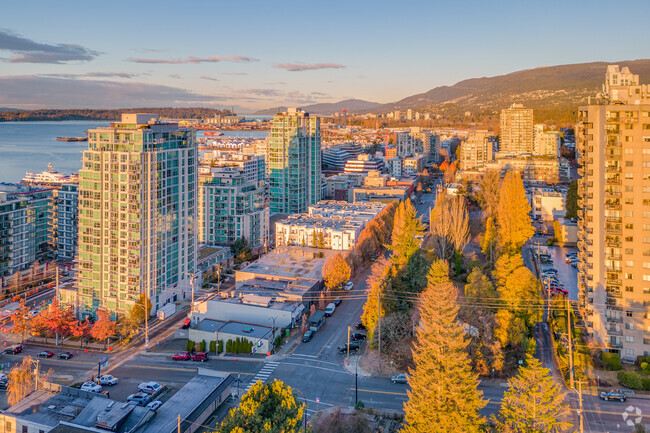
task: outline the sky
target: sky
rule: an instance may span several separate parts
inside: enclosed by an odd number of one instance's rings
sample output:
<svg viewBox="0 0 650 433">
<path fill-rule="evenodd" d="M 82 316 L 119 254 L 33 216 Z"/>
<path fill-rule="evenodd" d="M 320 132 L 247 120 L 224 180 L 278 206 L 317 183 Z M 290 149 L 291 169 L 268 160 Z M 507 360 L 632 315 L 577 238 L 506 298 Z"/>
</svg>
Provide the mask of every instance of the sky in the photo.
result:
<svg viewBox="0 0 650 433">
<path fill-rule="evenodd" d="M 605 1 L 506 0 L 489 2 L 481 0 L 415 1 L 310 0 L 150 1 L 29 1 L 3 2 L 0 17 L 0 107 L 34 108 L 107 108 L 157 106 L 207 106 L 217 108 L 234 107 L 239 114 L 279 106 L 299 106 L 354 98 L 386 104 L 443 85 L 452 85 L 464 79 L 505 74 L 519 70 L 547 66 L 598 61 L 616 62 L 650 57 L 650 1 L 630 0 L 621 11 Z"/>
</svg>

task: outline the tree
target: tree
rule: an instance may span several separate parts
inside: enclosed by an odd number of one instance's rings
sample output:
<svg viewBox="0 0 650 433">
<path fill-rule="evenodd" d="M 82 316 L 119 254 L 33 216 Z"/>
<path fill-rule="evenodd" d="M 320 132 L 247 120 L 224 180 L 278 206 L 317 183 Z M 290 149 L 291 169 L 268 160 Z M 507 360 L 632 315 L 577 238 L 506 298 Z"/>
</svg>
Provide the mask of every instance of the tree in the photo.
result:
<svg viewBox="0 0 650 433">
<path fill-rule="evenodd" d="M 494 251 L 497 241 L 496 237 L 498 233 L 494 224 L 494 220 L 492 216 L 487 218 L 485 231 L 483 235 L 481 236 L 480 241 L 481 250 L 488 260 L 489 263 L 492 264 L 494 259 Z"/>
<path fill-rule="evenodd" d="M 531 208 L 526 198 L 522 180 L 520 174 L 514 171 L 509 171 L 505 176 L 499 192 L 499 201 L 497 211 L 498 235 L 499 242 L 503 251 L 516 252 L 521 251 L 524 244 L 534 233 L 534 229 L 529 215 Z"/>
<path fill-rule="evenodd" d="M 328 290 L 332 290 L 337 287 L 347 282 L 350 278 L 351 272 L 350 267 L 340 253 L 335 255 L 327 259 L 327 260 L 323 266 L 322 273 L 323 279 Z"/>
<path fill-rule="evenodd" d="M 71 334 L 75 337 L 80 338 L 80 348 L 83 344 L 83 340 L 89 338 L 91 333 L 92 325 L 87 318 L 83 321 L 77 321 L 71 328 Z"/>
<path fill-rule="evenodd" d="M 252 256 L 252 250 L 246 238 L 242 236 L 242 237 L 236 240 L 233 244 L 232 248 L 234 257 L 236 262 L 240 263 L 251 260 Z"/>
<path fill-rule="evenodd" d="M 469 216 L 465 197 L 461 196 L 456 196 L 451 199 L 449 204 L 450 208 L 449 210 L 451 218 L 451 240 L 456 251 L 461 252 L 469 241 L 470 236 L 469 225 Z"/>
<path fill-rule="evenodd" d="M 322 231 L 319 231 L 317 235 L 317 248 L 322 249 L 323 249 L 325 245 L 324 242 L 324 236 Z"/>
<path fill-rule="evenodd" d="M 449 266 L 447 261 L 440 259 L 435 259 L 431 265 L 427 275 L 427 282 L 429 286 L 431 286 L 446 283 L 450 281 L 449 276 Z"/>
<path fill-rule="evenodd" d="M 260 381 L 255 382 L 241 399 L 239 407 L 230 410 L 227 416 L 217 428 L 217 432 L 222 433 L 280 433 L 299 432 L 302 426 L 303 413 L 305 409 L 304 405 L 299 403 L 293 393 L 292 388 L 277 379 L 270 383 L 265 384 Z"/>
<path fill-rule="evenodd" d="M 431 213 L 430 220 L 431 243 L 434 251 L 438 258 L 446 260 L 451 259 L 453 252 L 453 242 L 451 238 L 452 222 L 448 204 L 449 200 L 446 193 L 442 192 L 438 195 L 435 206 Z"/>
<path fill-rule="evenodd" d="M 30 318 L 30 310 L 26 303 L 25 299 L 21 298 L 18 308 L 14 312 L 11 316 L 11 319 L 13 323 L 12 333 L 16 334 L 21 335 L 21 341 L 24 341 L 26 334 L 30 333 L 31 329 Z"/>
<path fill-rule="evenodd" d="M 105 310 L 98 310 L 97 314 L 98 318 L 94 324 L 91 330 L 91 336 L 97 340 L 106 340 L 115 334 L 115 323 L 111 320 L 109 312 Z"/>
<path fill-rule="evenodd" d="M 569 405 L 564 403 L 565 395 L 561 390 L 560 386 L 550 374 L 549 369 L 542 367 L 541 362 L 529 354 L 526 359 L 526 365 L 520 367 L 518 375 L 508 380 L 509 388 L 504 395 L 499 413 L 494 419 L 497 425 L 498 430 L 502 432 L 526 432 L 535 433 L 558 432 L 571 428 L 573 424 L 559 420 L 569 412 Z"/>
<path fill-rule="evenodd" d="M 306 313 L 302 315 L 301 328 L 301 333 L 304 334 L 309 328 L 309 320 L 307 315 Z"/>
<path fill-rule="evenodd" d="M 407 391 L 408 400 L 404 405 L 406 426 L 404 431 L 408 433 L 437 432 L 479 432 L 483 420 L 478 411 L 487 404 L 478 388 L 477 376 L 472 372 L 466 349 L 468 344 L 462 325 L 457 322 L 459 308 L 457 304 L 457 291 L 451 282 L 434 285 L 429 285 L 420 296 L 419 303 L 420 321 L 413 350 L 414 369 L 410 369 L 409 385 L 411 389 Z"/>
<path fill-rule="evenodd" d="M 63 336 L 70 335 L 71 328 L 76 321 L 74 314 L 71 308 L 62 308 L 55 297 L 48 309 L 42 310 L 39 315 L 43 315 L 44 322 L 50 333 L 54 334 L 56 338 L 56 345 L 58 345 L 58 340 L 59 336 Z"/>
<path fill-rule="evenodd" d="M 566 194 L 565 205 L 566 212 L 565 213 L 565 218 L 575 219 L 578 218 L 578 213 L 579 209 L 578 202 L 579 198 L 578 191 L 578 184 L 576 180 L 572 180 L 570 184 Z"/>
<path fill-rule="evenodd" d="M 395 223 L 393 228 L 391 248 L 392 254 L 391 258 L 394 264 L 399 268 L 403 268 L 408 262 L 413 255 L 420 247 L 420 242 L 417 238 L 423 235 L 424 229 L 417 215 L 417 212 L 408 198 L 404 202 L 400 203 L 395 218 Z"/>
<path fill-rule="evenodd" d="M 361 317 L 363 323 L 367 330 L 367 339 L 372 342 L 374 332 L 380 316 L 385 316 L 385 302 L 382 306 L 381 311 L 379 311 L 379 299 L 385 290 L 387 285 L 391 283 L 389 280 L 391 268 L 390 261 L 383 257 L 377 260 L 371 268 L 371 272 L 367 280 L 366 299 Z"/>
<path fill-rule="evenodd" d="M 468 283 L 465 287 L 465 297 L 473 302 L 483 303 L 484 302 L 489 303 L 499 296 L 497 293 L 488 277 L 483 273 L 479 267 L 475 267 L 470 273 L 467 278 Z"/>
<path fill-rule="evenodd" d="M 495 217 L 499 201 L 499 191 L 501 183 L 500 174 L 497 170 L 487 170 L 484 174 L 478 184 L 478 189 L 476 193 L 476 199 L 483 212 L 483 218 Z"/>
<path fill-rule="evenodd" d="M 7 387 L 9 395 L 8 400 L 9 405 L 15 405 L 24 398 L 36 389 L 36 378 L 33 372 L 33 359 L 27 355 L 21 363 L 12 368 L 8 376 L 8 383 Z"/>
</svg>

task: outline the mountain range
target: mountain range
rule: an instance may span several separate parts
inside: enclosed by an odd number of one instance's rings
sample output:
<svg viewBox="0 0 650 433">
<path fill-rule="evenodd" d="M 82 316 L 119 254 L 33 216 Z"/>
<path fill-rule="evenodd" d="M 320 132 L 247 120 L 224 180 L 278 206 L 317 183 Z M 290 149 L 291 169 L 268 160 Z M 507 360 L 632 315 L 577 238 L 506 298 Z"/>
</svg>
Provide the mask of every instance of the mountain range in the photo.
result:
<svg viewBox="0 0 650 433">
<path fill-rule="evenodd" d="M 307 112 L 320 115 L 329 115 L 336 112 L 340 112 L 345 108 L 348 112 L 359 113 L 367 112 L 381 105 L 378 103 L 355 99 L 348 99 L 333 103 L 320 103 L 299 107 Z M 259 111 L 253 114 L 262 115 L 273 115 L 277 113 L 286 111 L 287 107 L 280 106 Z"/>
</svg>

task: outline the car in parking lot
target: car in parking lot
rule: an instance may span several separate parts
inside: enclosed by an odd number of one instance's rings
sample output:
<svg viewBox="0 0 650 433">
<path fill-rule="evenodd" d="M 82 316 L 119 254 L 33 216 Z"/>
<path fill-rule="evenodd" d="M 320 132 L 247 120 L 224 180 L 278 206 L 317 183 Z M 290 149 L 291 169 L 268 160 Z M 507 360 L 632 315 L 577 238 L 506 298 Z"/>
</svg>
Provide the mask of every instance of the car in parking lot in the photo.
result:
<svg viewBox="0 0 650 433">
<path fill-rule="evenodd" d="M 70 352 L 64 352 L 58 355 L 59 360 L 60 359 L 71 359 L 73 356 L 74 355 Z"/>
<path fill-rule="evenodd" d="M 551 289 L 551 293 L 553 293 L 562 294 L 566 296 L 568 295 L 568 291 L 565 289 L 558 287 L 552 287 Z"/>
<path fill-rule="evenodd" d="M 88 381 L 86 382 L 85 382 L 81 385 L 80 390 L 84 391 L 97 393 L 101 392 L 102 388 L 101 386 L 93 382 L 89 381 Z"/>
<path fill-rule="evenodd" d="M 50 351 L 43 351 L 39 353 L 38 352 L 37 357 L 44 358 L 50 358 L 54 356 L 54 352 Z"/>
<path fill-rule="evenodd" d="M 155 411 L 163 404 L 161 401 L 157 400 L 151 402 L 146 405 L 146 408 L 151 410 Z"/>
<path fill-rule="evenodd" d="M 614 389 L 613 389 L 608 392 L 601 392 L 599 396 L 601 398 L 600 399 L 608 401 L 613 400 L 618 400 L 621 402 L 625 402 L 626 400 L 626 396 L 622 391 Z"/>
<path fill-rule="evenodd" d="M 354 287 L 354 283 L 352 281 L 348 281 L 345 285 L 344 289 L 348 291 L 350 290 Z"/>
<path fill-rule="evenodd" d="M 408 376 L 404 373 L 400 373 L 391 377 L 391 380 L 393 383 L 406 384 L 408 380 Z"/>
<path fill-rule="evenodd" d="M 365 330 L 366 328 L 363 323 L 362 321 L 359 321 L 355 323 L 355 328 L 359 330 Z"/>
<path fill-rule="evenodd" d="M 359 350 L 360 348 L 359 344 L 355 342 L 351 342 L 350 344 L 349 342 L 349 351 L 351 352 L 355 352 Z M 339 353 L 346 353 L 348 350 L 348 344 L 344 344 L 339 346 L 338 345 L 337 349 Z"/>
<path fill-rule="evenodd" d="M 0 374 L 0 388 L 6 388 L 8 384 L 8 378 L 7 374 L 1 373 Z"/>
<path fill-rule="evenodd" d="M 191 353 L 189 352 L 181 352 L 174 354 L 172 357 L 173 360 L 190 360 L 191 358 Z"/>
<path fill-rule="evenodd" d="M 305 342 L 309 342 L 313 336 L 313 331 L 309 330 L 303 334 L 302 341 Z"/>
<path fill-rule="evenodd" d="M 339 306 L 342 302 L 342 299 L 340 297 L 336 297 L 333 302 L 335 306 Z"/>
<path fill-rule="evenodd" d="M 22 352 L 23 350 L 23 346 L 19 344 L 17 344 L 5 349 L 4 352 L 6 354 L 17 354 Z"/>
<path fill-rule="evenodd" d="M 138 390 L 147 394 L 151 395 L 160 393 L 164 388 L 162 385 L 156 382 L 150 381 L 152 382 L 144 382 L 139 384 L 138 386 Z"/>
<path fill-rule="evenodd" d="M 362 333 L 358 332 L 352 332 L 350 335 L 350 339 L 353 341 L 365 340 L 366 339 L 366 335 Z"/>
<path fill-rule="evenodd" d="M 196 353 L 192 355 L 191 360 L 193 361 L 197 361 L 204 362 L 209 360 L 209 356 L 207 352 L 196 352 Z"/>
<path fill-rule="evenodd" d="M 114 386 L 119 382 L 118 378 L 111 375 L 101 375 L 99 379 L 99 383 L 102 385 Z"/>
<path fill-rule="evenodd" d="M 150 402 L 152 398 L 151 395 L 148 394 L 144 392 L 137 392 L 139 393 L 132 394 L 127 397 L 127 401 L 136 403 L 137 404 L 141 406 L 143 406 Z"/>
</svg>

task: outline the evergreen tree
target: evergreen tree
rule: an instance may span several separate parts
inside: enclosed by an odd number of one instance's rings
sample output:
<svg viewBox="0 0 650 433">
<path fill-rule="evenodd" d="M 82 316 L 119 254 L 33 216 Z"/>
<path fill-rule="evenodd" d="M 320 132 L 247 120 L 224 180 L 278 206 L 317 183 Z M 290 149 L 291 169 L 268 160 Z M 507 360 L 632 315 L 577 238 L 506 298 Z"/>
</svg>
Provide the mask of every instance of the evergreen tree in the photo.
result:
<svg viewBox="0 0 650 433">
<path fill-rule="evenodd" d="M 361 317 L 363 323 L 367 330 L 367 337 L 368 341 L 372 341 L 376 325 L 377 325 L 379 316 L 384 317 L 386 304 L 382 302 L 381 311 L 379 311 L 379 298 L 385 291 L 387 286 L 390 282 L 391 266 L 389 260 L 385 258 L 381 258 L 375 262 L 371 269 L 371 273 L 367 280 L 366 299 Z"/>
<path fill-rule="evenodd" d="M 432 286 L 449 282 L 449 266 L 447 261 L 442 259 L 434 260 L 429 269 L 427 276 L 427 281 L 429 286 Z"/>
<path fill-rule="evenodd" d="M 560 432 L 571 427 L 573 425 L 560 419 L 569 412 L 569 406 L 564 402 L 565 396 L 559 385 L 550 374 L 549 369 L 542 367 L 540 361 L 528 354 L 525 366 L 520 367 L 518 375 L 508 380 L 509 388 L 505 393 L 501 403 L 501 407 L 498 416 L 494 417 L 499 431 L 504 432 L 524 432 L 535 433 Z"/>
<path fill-rule="evenodd" d="M 483 235 L 481 236 L 480 241 L 481 250 L 488 260 L 489 263 L 492 264 L 494 259 L 495 247 L 497 240 L 497 232 L 496 228 L 494 224 L 494 220 L 491 216 L 487 218 L 485 231 Z"/>
<path fill-rule="evenodd" d="M 391 246 L 393 263 L 400 269 L 404 267 L 413 255 L 420 247 L 420 241 L 416 238 L 423 235 L 424 230 L 417 216 L 417 212 L 411 203 L 409 199 L 401 203 L 396 214 L 395 222 L 392 235 L 392 242 Z"/>
<path fill-rule="evenodd" d="M 407 427 L 402 431 L 409 433 L 440 432 L 479 432 L 483 420 L 478 411 L 487 404 L 478 388 L 477 376 L 472 372 L 466 349 L 468 344 L 462 325 L 457 322 L 458 307 L 457 302 L 457 291 L 451 282 L 434 285 L 429 285 L 420 296 L 419 306 L 420 322 L 413 350 L 414 369 L 410 369 L 409 385 L 411 389 L 406 392 L 409 399 L 404 406 Z"/>
<path fill-rule="evenodd" d="M 578 184 L 576 180 L 572 180 L 566 194 L 565 205 L 566 212 L 565 214 L 565 218 L 578 218 L 578 213 L 579 209 L 578 202 L 579 198 L 578 191 Z"/>
<path fill-rule="evenodd" d="M 499 189 L 501 184 L 500 173 L 495 170 L 487 170 L 478 184 L 478 191 L 476 194 L 476 200 L 479 204 L 483 212 L 483 217 L 487 218 L 490 217 L 495 217 L 497 212 L 499 197 Z"/>
<path fill-rule="evenodd" d="M 505 176 L 499 192 L 499 201 L 497 209 L 498 237 L 501 250 L 513 253 L 521 251 L 524 244 L 534 233 L 534 231 L 529 214 L 531 208 L 526 198 L 522 180 L 520 174 L 514 171 L 509 171 Z"/>
</svg>

